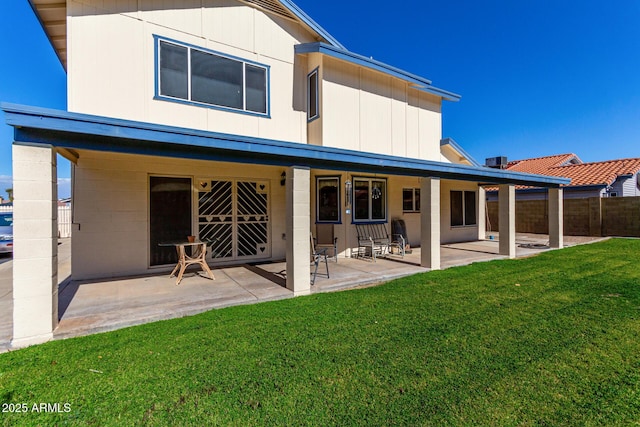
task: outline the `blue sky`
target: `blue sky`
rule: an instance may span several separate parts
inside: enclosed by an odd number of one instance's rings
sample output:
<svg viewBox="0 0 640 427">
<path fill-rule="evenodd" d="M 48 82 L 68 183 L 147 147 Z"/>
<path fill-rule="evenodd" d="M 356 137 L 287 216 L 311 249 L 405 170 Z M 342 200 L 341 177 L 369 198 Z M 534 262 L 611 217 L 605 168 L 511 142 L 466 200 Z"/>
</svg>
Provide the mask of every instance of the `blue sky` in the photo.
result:
<svg viewBox="0 0 640 427">
<path fill-rule="evenodd" d="M 478 1 L 466 0 L 396 1 L 293 0 L 308 14 L 350 50 L 430 79 L 435 86 L 463 95 L 458 103 L 445 102 L 443 110 L 443 136 L 453 138 L 481 163 L 487 157 L 502 155 L 515 159 L 574 152 L 584 161 L 591 161 L 640 156 L 640 1 L 624 0 L 607 3 L 599 1 Z M 64 72 L 26 0 L 12 0 L 0 2 L 0 54 L 4 63 L 0 70 L 0 101 L 66 109 L 66 89 Z M 0 119 L 0 195 L 10 186 L 12 130 Z M 60 197 L 64 197 L 68 187 L 69 167 L 64 160 L 60 168 L 62 183 Z"/>
</svg>

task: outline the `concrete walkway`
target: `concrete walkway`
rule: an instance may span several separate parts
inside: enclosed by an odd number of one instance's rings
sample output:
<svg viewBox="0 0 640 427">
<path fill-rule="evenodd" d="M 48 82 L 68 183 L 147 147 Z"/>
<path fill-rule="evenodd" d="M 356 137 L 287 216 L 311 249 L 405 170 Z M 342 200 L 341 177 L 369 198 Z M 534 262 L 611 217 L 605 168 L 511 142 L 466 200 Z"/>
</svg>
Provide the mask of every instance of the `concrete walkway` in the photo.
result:
<svg viewBox="0 0 640 427">
<path fill-rule="evenodd" d="M 208 310 L 236 305 L 283 299 L 293 297 L 293 293 L 284 287 L 286 266 L 284 262 L 276 262 L 253 265 L 243 265 L 213 269 L 217 280 L 213 281 L 193 271 L 187 272 L 179 286 L 165 273 L 136 277 L 87 281 L 73 281 L 68 279 L 70 268 L 70 241 L 63 238 L 59 247 L 59 269 L 60 273 L 59 314 L 61 318 L 58 327 L 54 332 L 54 340 L 106 331 L 144 323 L 196 314 Z M 395 254 L 388 259 L 379 259 L 374 263 L 368 260 L 345 258 L 329 262 L 330 278 L 326 278 L 323 262 L 311 293 L 328 292 L 367 286 L 418 273 L 429 271 L 420 266 L 420 247 L 401 258 Z M 441 245 L 442 268 L 504 258 L 498 254 L 497 234 L 489 234 L 487 240 L 472 242 Z M 8 349 L 12 333 L 12 310 L 11 257 L 0 258 L 0 351 Z M 531 256 L 547 249 L 547 236 L 517 234 L 517 257 Z M 600 239 L 588 237 L 566 237 L 565 246 L 595 241 Z"/>
</svg>

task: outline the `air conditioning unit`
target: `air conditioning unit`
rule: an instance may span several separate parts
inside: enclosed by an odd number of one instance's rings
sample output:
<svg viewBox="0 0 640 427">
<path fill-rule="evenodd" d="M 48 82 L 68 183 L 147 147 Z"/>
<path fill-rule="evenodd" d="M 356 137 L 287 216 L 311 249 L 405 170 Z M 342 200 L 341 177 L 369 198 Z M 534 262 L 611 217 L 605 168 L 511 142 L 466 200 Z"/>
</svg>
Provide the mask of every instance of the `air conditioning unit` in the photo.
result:
<svg viewBox="0 0 640 427">
<path fill-rule="evenodd" d="M 507 168 L 507 157 L 505 156 L 496 156 L 498 157 L 486 158 L 485 162 L 485 166 L 492 168 L 503 169 Z"/>
</svg>

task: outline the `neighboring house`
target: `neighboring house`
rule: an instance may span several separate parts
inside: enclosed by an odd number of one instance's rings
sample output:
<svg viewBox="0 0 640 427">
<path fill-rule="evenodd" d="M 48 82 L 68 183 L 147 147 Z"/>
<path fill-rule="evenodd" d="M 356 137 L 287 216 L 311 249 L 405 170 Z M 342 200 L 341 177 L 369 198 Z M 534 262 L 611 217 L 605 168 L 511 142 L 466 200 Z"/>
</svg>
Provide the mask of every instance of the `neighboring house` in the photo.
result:
<svg viewBox="0 0 640 427">
<path fill-rule="evenodd" d="M 569 178 L 571 182 L 563 187 L 564 198 L 613 197 L 619 197 L 640 196 L 640 158 L 634 158 L 584 163 L 574 154 L 563 154 L 508 162 L 505 170 L 517 172 L 530 173 Z M 544 199 L 546 195 L 546 188 L 516 187 L 516 196 L 518 200 L 529 200 Z M 487 200 L 497 200 L 497 188 L 487 188 Z"/>
<path fill-rule="evenodd" d="M 484 192 L 479 184 L 501 185 L 501 213 L 507 226 L 514 218 L 514 185 L 546 186 L 550 199 L 560 201 L 565 179 L 482 168 L 452 140 L 442 140 L 441 110 L 443 101 L 457 102 L 459 95 L 436 87 L 429 80 L 349 51 L 289 0 L 144 1 L 99 0 L 29 0 L 68 74 L 68 112 L 3 104 L 7 123 L 15 127 L 13 158 L 15 198 L 14 346 L 45 341 L 57 324 L 57 247 L 54 242 L 56 170 L 56 153 L 72 161 L 73 220 L 72 243 L 72 277 L 77 280 L 170 271 L 176 258 L 173 250 L 157 244 L 194 235 L 211 242 L 208 261 L 215 265 L 286 259 L 287 286 L 296 296 L 310 293 L 309 236 L 317 223 L 333 224 L 340 256 L 350 256 L 357 245 L 356 223 L 382 223 L 388 228 L 393 218 L 405 219 L 411 245 L 421 245 L 422 266 L 433 269 L 440 268 L 440 243 L 484 239 Z M 552 245 L 562 247 L 561 203 L 555 203 L 550 216 Z M 515 228 L 501 228 L 500 253 L 515 257 Z"/>
</svg>

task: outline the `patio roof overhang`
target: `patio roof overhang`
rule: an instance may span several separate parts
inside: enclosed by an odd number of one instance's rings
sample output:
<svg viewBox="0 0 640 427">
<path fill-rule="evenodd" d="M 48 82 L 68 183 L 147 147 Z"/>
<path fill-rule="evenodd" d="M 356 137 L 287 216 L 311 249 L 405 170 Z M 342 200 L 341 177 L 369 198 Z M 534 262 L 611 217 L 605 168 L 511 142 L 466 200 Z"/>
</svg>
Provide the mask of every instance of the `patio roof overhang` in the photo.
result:
<svg viewBox="0 0 640 427">
<path fill-rule="evenodd" d="M 569 179 L 417 159 L 408 158 L 282 141 L 227 134 L 103 117 L 35 107 L 3 103 L 0 107 L 5 113 L 6 123 L 14 127 L 14 141 L 18 144 L 37 144 L 72 150 L 89 150 L 192 159 L 257 164 L 286 167 L 294 166 L 363 173 L 425 177 L 471 181 L 495 184 L 513 184 L 555 188 L 569 183 Z"/>
</svg>

